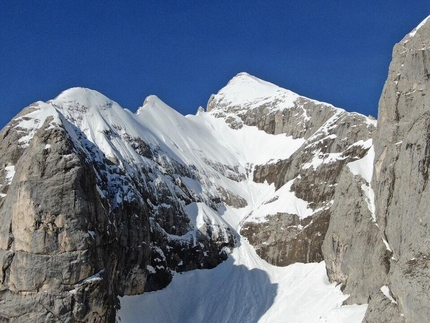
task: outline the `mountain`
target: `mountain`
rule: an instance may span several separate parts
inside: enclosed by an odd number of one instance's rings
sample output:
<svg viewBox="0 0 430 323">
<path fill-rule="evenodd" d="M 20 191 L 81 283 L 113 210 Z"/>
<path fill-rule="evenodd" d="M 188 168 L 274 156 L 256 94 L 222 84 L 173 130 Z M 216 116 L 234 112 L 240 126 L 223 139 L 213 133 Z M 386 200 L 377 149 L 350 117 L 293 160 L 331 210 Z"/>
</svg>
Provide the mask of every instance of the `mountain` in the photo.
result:
<svg viewBox="0 0 430 323">
<path fill-rule="evenodd" d="M 430 36 L 430 23 L 426 20 L 395 47 L 389 74 L 380 102 L 379 121 L 304 97 L 245 73 L 238 74 L 223 88 L 209 99 L 206 111 L 201 107 L 195 115 L 182 116 L 155 96 L 148 96 L 142 106 L 134 114 L 95 90 L 73 87 L 49 102 L 36 102 L 19 113 L 0 133 L 0 322 L 11 322 L 125 322 L 208 322 L 424 322 L 428 316 L 427 229 L 426 201 L 428 172 L 428 61 L 426 53 Z"/>
</svg>

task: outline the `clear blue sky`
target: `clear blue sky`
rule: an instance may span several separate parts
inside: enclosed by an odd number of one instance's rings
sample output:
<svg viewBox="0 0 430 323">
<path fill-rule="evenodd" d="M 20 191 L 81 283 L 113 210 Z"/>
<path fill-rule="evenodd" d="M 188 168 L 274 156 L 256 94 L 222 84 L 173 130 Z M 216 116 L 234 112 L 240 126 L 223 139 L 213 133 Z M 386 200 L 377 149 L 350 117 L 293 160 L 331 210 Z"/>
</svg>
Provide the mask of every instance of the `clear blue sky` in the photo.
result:
<svg viewBox="0 0 430 323">
<path fill-rule="evenodd" d="M 195 113 L 199 105 L 205 106 L 211 93 L 215 93 L 237 73 L 244 71 L 311 98 L 332 103 L 349 111 L 355 111 L 376 116 L 379 97 L 386 78 L 393 45 L 430 14 L 430 2 L 418 0 L 410 1 L 343 1 L 318 0 L 286 1 L 223 0 L 211 1 L 164 1 L 156 0 L 126 1 L 58 0 L 54 1 L 0 0 L 0 129 L 24 107 L 38 100 L 46 101 L 58 95 L 61 91 L 74 86 L 88 87 L 99 91 L 134 112 L 149 94 L 155 94 L 182 114 Z"/>
</svg>

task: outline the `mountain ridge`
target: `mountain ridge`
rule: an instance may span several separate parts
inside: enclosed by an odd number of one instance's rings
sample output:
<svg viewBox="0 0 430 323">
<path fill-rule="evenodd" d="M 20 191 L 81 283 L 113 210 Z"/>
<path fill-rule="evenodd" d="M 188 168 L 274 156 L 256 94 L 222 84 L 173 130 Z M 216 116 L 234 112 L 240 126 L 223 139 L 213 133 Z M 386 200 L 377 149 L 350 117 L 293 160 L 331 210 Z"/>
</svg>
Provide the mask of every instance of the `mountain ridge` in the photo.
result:
<svg viewBox="0 0 430 323">
<path fill-rule="evenodd" d="M 132 294 L 159 289 L 167 285 L 172 278 L 173 273 L 199 268 L 212 268 L 227 258 L 239 241 L 238 233 L 256 209 L 261 209 L 258 223 L 265 223 L 265 209 L 289 210 L 288 205 L 282 206 L 280 196 L 306 209 L 308 202 L 297 198 L 291 188 L 291 182 L 282 190 L 277 192 L 273 184 L 256 181 L 256 166 L 271 165 L 290 158 L 307 140 L 284 133 L 271 134 L 263 127 L 259 129 L 252 124 L 243 124 L 237 129 L 230 127 L 214 110 L 184 117 L 154 96 L 149 96 L 134 115 L 97 91 L 83 88 L 71 88 L 46 103 L 38 102 L 32 105 L 29 112 L 17 117 L 3 131 L 4 139 L 14 134 L 24 143 L 15 154 L 25 161 L 25 150 L 44 151 L 48 157 L 54 146 L 48 141 L 42 141 L 39 148 L 35 148 L 38 136 L 47 137 L 51 131 L 59 131 L 71 139 L 72 154 L 89 166 L 94 176 L 95 188 L 104 207 L 105 227 L 91 225 L 87 230 L 78 226 L 76 235 L 102 243 L 104 238 L 118 240 L 114 263 L 131 271 L 118 275 L 102 266 L 113 266 L 103 262 L 88 272 L 95 276 L 101 269 L 113 284 L 107 291 L 109 302 L 98 306 L 111 308 L 115 301 L 115 295 Z M 63 228 L 50 230 L 50 220 L 39 228 L 30 221 L 25 230 L 32 232 L 28 239 L 42 231 L 50 234 L 55 242 Z M 273 92 L 291 93 L 272 84 L 242 73 L 232 83 L 241 78 L 259 84 Z M 316 103 L 320 114 L 328 113 L 321 122 L 323 126 L 336 113 L 349 114 L 332 106 Z M 9 182 L 9 172 L 2 193 L 12 204 L 13 196 L 9 196 L 9 188 L 27 181 Z M 298 107 L 305 122 L 310 121 L 304 108 L 296 104 L 291 107 L 281 102 L 280 106 L 288 110 Z M 308 257 L 308 261 L 322 260 L 320 238 L 315 246 L 316 258 Z M 260 106 L 270 99 L 254 102 L 255 109 L 248 109 L 248 113 L 261 114 Z M 136 215 L 140 222 L 141 231 L 136 236 L 131 226 Z M 294 94 L 295 100 L 304 100 L 308 110 L 312 110 L 314 102 Z M 13 241 L 5 250 L 11 250 L 14 259 L 19 254 Z M 83 317 L 89 319 L 95 315 L 92 311 L 95 306 L 86 306 L 89 312 L 84 312 Z M 146 246 L 136 255 L 131 255 L 143 240 Z M 8 266 L 9 276 L 15 277 L 14 267 Z M 80 316 L 72 315 L 67 310 L 65 316 L 77 320 Z M 85 291 L 75 287 L 77 295 L 85 295 Z M 94 281 L 94 286 L 105 281 L 100 274 L 100 279 Z M 272 111 L 278 113 L 284 110 L 274 105 Z M 306 217 L 315 213 L 309 208 Z M 29 190 L 37 190 L 37 182 Z M 16 160 L 4 163 L 16 165 Z M 310 149 L 309 160 L 314 158 Z M 123 247 L 130 250 L 122 254 Z M 301 212 L 293 208 L 289 212 Z M 324 236 L 324 230 L 318 236 Z M 123 260 L 126 254 L 129 260 Z"/>
</svg>

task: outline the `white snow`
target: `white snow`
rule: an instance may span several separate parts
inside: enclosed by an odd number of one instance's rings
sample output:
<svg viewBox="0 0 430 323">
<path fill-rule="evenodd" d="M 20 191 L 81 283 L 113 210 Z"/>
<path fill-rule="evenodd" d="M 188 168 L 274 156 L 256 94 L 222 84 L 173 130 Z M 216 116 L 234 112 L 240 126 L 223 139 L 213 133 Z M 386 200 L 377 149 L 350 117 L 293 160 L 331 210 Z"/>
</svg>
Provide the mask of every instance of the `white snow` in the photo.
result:
<svg viewBox="0 0 430 323">
<path fill-rule="evenodd" d="M 332 163 L 338 160 L 345 159 L 341 157 L 342 153 L 331 153 L 326 156 L 321 156 L 317 153 L 316 153 L 311 161 L 307 163 L 303 164 L 302 169 L 307 169 L 311 167 L 313 167 L 313 169 L 316 169 L 323 164 Z"/>
<path fill-rule="evenodd" d="M 197 194 L 198 194 L 202 193 L 203 189 L 200 183 L 197 181 L 193 179 L 186 177 L 181 177 L 181 179 L 182 183 L 186 186 L 188 190 Z"/>
<path fill-rule="evenodd" d="M 347 165 L 351 172 L 355 175 L 359 175 L 365 179 L 369 184 L 372 178 L 373 172 L 373 166 L 374 154 L 374 150 L 372 146 L 372 139 L 370 139 L 365 142 L 358 142 L 357 145 L 361 145 L 365 148 L 370 148 L 368 152 L 362 159 L 352 162 L 348 163 Z"/>
<path fill-rule="evenodd" d="M 8 185 L 10 185 L 12 181 L 15 174 L 15 167 L 14 165 L 10 165 L 5 167 L 6 174 L 5 177 L 7 184 Z"/>
<path fill-rule="evenodd" d="M 229 225 L 219 216 L 217 212 L 205 204 L 203 203 L 191 203 L 186 206 L 186 210 L 187 214 L 190 219 L 192 224 L 196 230 L 198 230 L 206 235 L 208 226 L 212 227 L 212 237 L 218 237 L 222 236 L 227 238 L 228 234 L 226 231 Z M 224 241 L 228 243 L 228 240 Z"/>
<path fill-rule="evenodd" d="M 328 282 L 324 262 L 307 264 L 298 263 L 285 267 L 272 266 L 260 258 L 247 240 L 236 233 L 238 243 L 227 260 L 211 270 L 197 270 L 175 275 L 171 284 L 162 290 L 135 296 L 126 296 L 121 299 L 121 307 L 118 316 L 123 323 L 139 322 L 143 316 L 149 322 L 157 323 L 182 322 L 205 322 L 209 323 L 224 322 L 303 322 L 360 323 L 363 318 L 368 305 L 342 306 L 343 301 L 349 296 L 341 294 L 340 287 Z M 259 205 L 274 193 L 273 185 L 255 183 L 249 181 L 248 201 L 250 205 L 241 209 L 227 207 L 219 212 L 236 232 L 240 232 L 240 222 L 255 205 Z M 186 208 L 193 224 L 199 227 L 204 223 L 204 215 L 216 220 L 216 213 L 202 203 L 193 203 Z M 286 192 L 280 190 L 275 192 L 282 196 L 289 191 L 290 182 L 284 188 Z M 306 205 L 300 205 L 299 209 L 307 210 Z M 298 198 L 290 196 L 291 202 Z"/>
<path fill-rule="evenodd" d="M 26 134 L 18 140 L 19 145 L 24 148 L 28 146 L 30 141 L 34 136 L 37 131 L 44 125 L 45 121 L 48 117 L 52 118 L 50 126 L 61 123 L 55 108 L 52 106 L 43 102 L 37 102 L 31 107 L 35 110 L 22 117 L 19 117 L 15 119 L 18 123 L 15 127 L 18 131 Z"/>
<path fill-rule="evenodd" d="M 429 16 L 425 18 L 417 27 L 412 30 L 413 31 L 409 33 L 409 34 L 410 37 L 414 37 L 417 31 L 425 24 L 426 24 L 426 23 L 430 17 L 430 16 Z"/>
<path fill-rule="evenodd" d="M 88 233 L 91 237 L 93 239 L 97 238 L 96 237 L 96 232 L 94 231 L 89 230 Z"/>
<path fill-rule="evenodd" d="M 386 285 L 385 285 L 380 288 L 381 291 L 392 303 L 397 304 L 397 303 L 391 295 L 391 293 L 389 287 Z"/>
<path fill-rule="evenodd" d="M 385 245 L 387 250 L 391 252 L 392 252 L 392 249 L 387 241 L 383 238 L 382 239 L 382 240 L 384 244 Z"/>
<path fill-rule="evenodd" d="M 371 139 L 370 139 L 363 143 L 363 147 L 370 147 L 366 155 L 361 159 L 347 164 L 348 168 L 354 175 L 358 175 L 362 177 L 367 183 L 361 185 L 361 188 L 365 195 L 368 208 L 371 213 L 373 222 L 377 223 L 376 219 L 375 206 L 375 195 L 373 190 L 371 184 L 373 173 L 373 163 L 375 155 L 374 150 Z"/>
<path fill-rule="evenodd" d="M 87 284 L 89 284 L 100 280 L 103 279 L 102 277 L 105 271 L 104 269 L 100 270 L 100 271 L 93 275 L 88 277 L 79 283 L 75 284 L 75 288 L 69 291 L 70 294 L 76 294 L 79 288 L 84 285 Z"/>
<path fill-rule="evenodd" d="M 361 322 L 368 305 L 341 306 L 347 295 L 343 295 L 340 288 L 328 282 L 324 263 L 315 264 L 296 264 L 285 267 L 272 266 L 261 259 L 247 241 L 238 234 L 242 220 L 263 222 L 266 215 L 281 212 L 298 214 L 302 219 L 316 212 L 308 207 L 308 203 L 296 197 L 290 190 L 292 181 L 276 191 L 274 185 L 263 183 L 259 184 L 252 181 L 253 166 L 288 158 L 304 143 L 303 139 L 293 139 L 284 135 L 270 135 L 253 127 L 244 126 L 240 129 L 231 129 L 224 121 L 200 110 L 195 116 L 182 117 L 156 97 L 152 96 L 147 98 L 143 107 L 138 110 L 137 119 L 158 141 L 171 148 L 172 158 L 195 165 L 204 170 L 211 183 L 203 187 L 195 180 L 182 177 L 181 182 L 191 191 L 197 193 L 219 186 L 246 200 L 249 205 L 239 209 L 228 206 L 216 211 L 202 203 L 192 203 L 185 208 L 195 229 L 203 229 L 210 223 L 217 231 L 229 226 L 236 232 L 237 244 L 227 261 L 210 270 L 198 270 L 175 275 L 171 284 L 162 290 L 137 296 L 127 296 L 121 299 L 121 309 L 118 314 L 122 322 L 137 322 L 143 317 L 150 322 L 351 322 Z M 283 91 L 250 76 L 240 76 L 229 84 L 229 99 L 244 102 L 262 101 L 272 95 L 278 95 Z M 210 163 L 214 163 L 220 167 L 228 166 L 247 176 L 245 180 L 235 181 L 220 175 L 219 171 L 215 172 Z M 235 82 L 249 82 L 249 91 L 245 94 L 235 89 Z"/>
<path fill-rule="evenodd" d="M 366 202 L 368 206 L 368 208 L 371 213 L 373 222 L 377 223 L 376 222 L 375 203 L 374 205 L 375 196 L 374 192 L 370 185 L 371 184 L 365 184 L 361 185 L 361 188 L 364 193 L 366 197 Z"/>
<path fill-rule="evenodd" d="M 249 222 L 264 222 L 265 217 L 268 215 L 274 215 L 277 213 L 283 213 L 296 214 L 302 219 L 312 215 L 315 211 L 308 207 L 308 202 L 296 197 L 293 191 L 291 191 L 291 187 L 294 181 L 295 180 L 291 180 L 276 191 L 276 196 L 271 202 L 270 200 L 261 204 L 260 206 L 253 210 L 253 214 L 245 219 Z"/>
<path fill-rule="evenodd" d="M 146 99 L 144 106 L 137 111 L 137 119 L 148 128 L 151 132 L 172 150 L 176 159 L 187 163 L 205 167 L 206 163 L 204 159 L 212 160 L 230 166 L 240 166 L 244 169 L 247 164 L 260 164 L 267 163 L 271 158 L 275 161 L 287 158 L 304 143 L 304 139 L 293 139 L 284 135 L 270 136 L 254 127 L 245 126 L 238 130 L 231 129 L 222 119 L 218 119 L 206 112 L 201 112 L 194 116 L 190 115 L 185 118 L 177 112 L 169 107 L 155 96 L 151 96 Z"/>
<path fill-rule="evenodd" d="M 223 106 L 232 104 L 233 106 L 240 107 L 241 110 L 253 109 L 266 104 L 270 107 L 271 112 L 280 111 L 293 107 L 295 102 L 300 96 L 293 92 L 244 72 L 238 74 L 223 88 L 215 95 L 213 95 L 209 101 L 213 99 L 220 103 L 218 109 L 223 110 Z M 307 98 L 308 100 L 316 103 L 317 104 L 322 104 L 334 107 L 330 104 Z M 309 120 L 305 109 L 303 109 L 305 116 L 305 120 Z M 238 110 L 234 113 L 239 114 L 242 112 Z M 234 117 L 234 114 L 230 114 L 229 117 Z"/>
<path fill-rule="evenodd" d="M 104 273 L 104 269 L 101 270 L 95 274 L 83 280 L 81 284 L 85 284 L 100 280 L 101 280 Z"/>
<path fill-rule="evenodd" d="M 297 94 L 285 89 L 279 87 L 269 82 L 262 80 L 247 73 L 240 73 L 232 79 L 225 87 L 218 92 L 217 96 L 223 97 L 223 100 L 228 103 L 233 103 L 236 105 L 246 105 L 250 103 L 254 105 L 257 103 L 261 104 L 266 101 L 269 102 L 273 100 L 273 97 L 280 96 L 285 100 L 285 104 L 287 107 L 292 105 L 295 100 L 299 97 Z"/>
<path fill-rule="evenodd" d="M 375 128 L 377 125 L 377 120 L 370 117 L 367 117 L 366 120 L 367 124 L 370 125 L 374 126 Z"/>
<path fill-rule="evenodd" d="M 259 258 L 252 247 L 242 238 L 239 248 L 235 248 L 228 260 L 211 270 L 198 270 L 175 275 L 171 284 L 163 290 L 136 296 L 126 296 L 121 299 L 121 309 L 117 315 L 123 323 L 139 322 L 142 317 L 147 321 L 152 323 L 187 322 L 243 322 L 304 322 L 338 322 L 359 323 L 363 318 L 368 305 L 340 306 L 347 297 L 341 293 L 340 286 L 328 283 L 324 263 L 303 264 L 299 263 L 285 267 L 271 266 Z"/>
</svg>

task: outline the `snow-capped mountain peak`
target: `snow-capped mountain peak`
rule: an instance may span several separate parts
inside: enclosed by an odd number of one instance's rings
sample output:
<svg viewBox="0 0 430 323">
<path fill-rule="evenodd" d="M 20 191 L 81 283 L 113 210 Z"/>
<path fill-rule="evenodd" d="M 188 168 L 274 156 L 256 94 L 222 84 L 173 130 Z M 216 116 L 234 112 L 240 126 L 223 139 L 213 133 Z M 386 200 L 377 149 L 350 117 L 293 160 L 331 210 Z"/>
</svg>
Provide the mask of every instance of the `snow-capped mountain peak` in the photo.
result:
<svg viewBox="0 0 430 323">
<path fill-rule="evenodd" d="M 53 100 L 51 102 L 55 104 L 62 105 L 77 105 L 86 107 L 91 108 L 95 108 L 108 107 L 114 104 L 114 101 L 108 98 L 104 95 L 97 91 L 88 88 L 78 87 L 74 87 L 64 91 L 60 94 Z"/>
<path fill-rule="evenodd" d="M 252 109 L 263 104 L 269 104 L 274 99 L 284 102 L 284 106 L 291 106 L 294 101 L 298 98 L 298 95 L 293 92 L 282 88 L 272 83 L 260 79 L 254 76 L 244 72 L 238 74 L 230 80 L 226 86 L 219 91 L 216 95 L 212 96 L 208 105 L 208 112 L 215 108 L 215 105 L 209 103 L 212 101 L 216 101 L 223 104 L 216 104 L 218 110 L 223 108 L 225 106 L 234 105 L 243 109 Z"/>
</svg>

